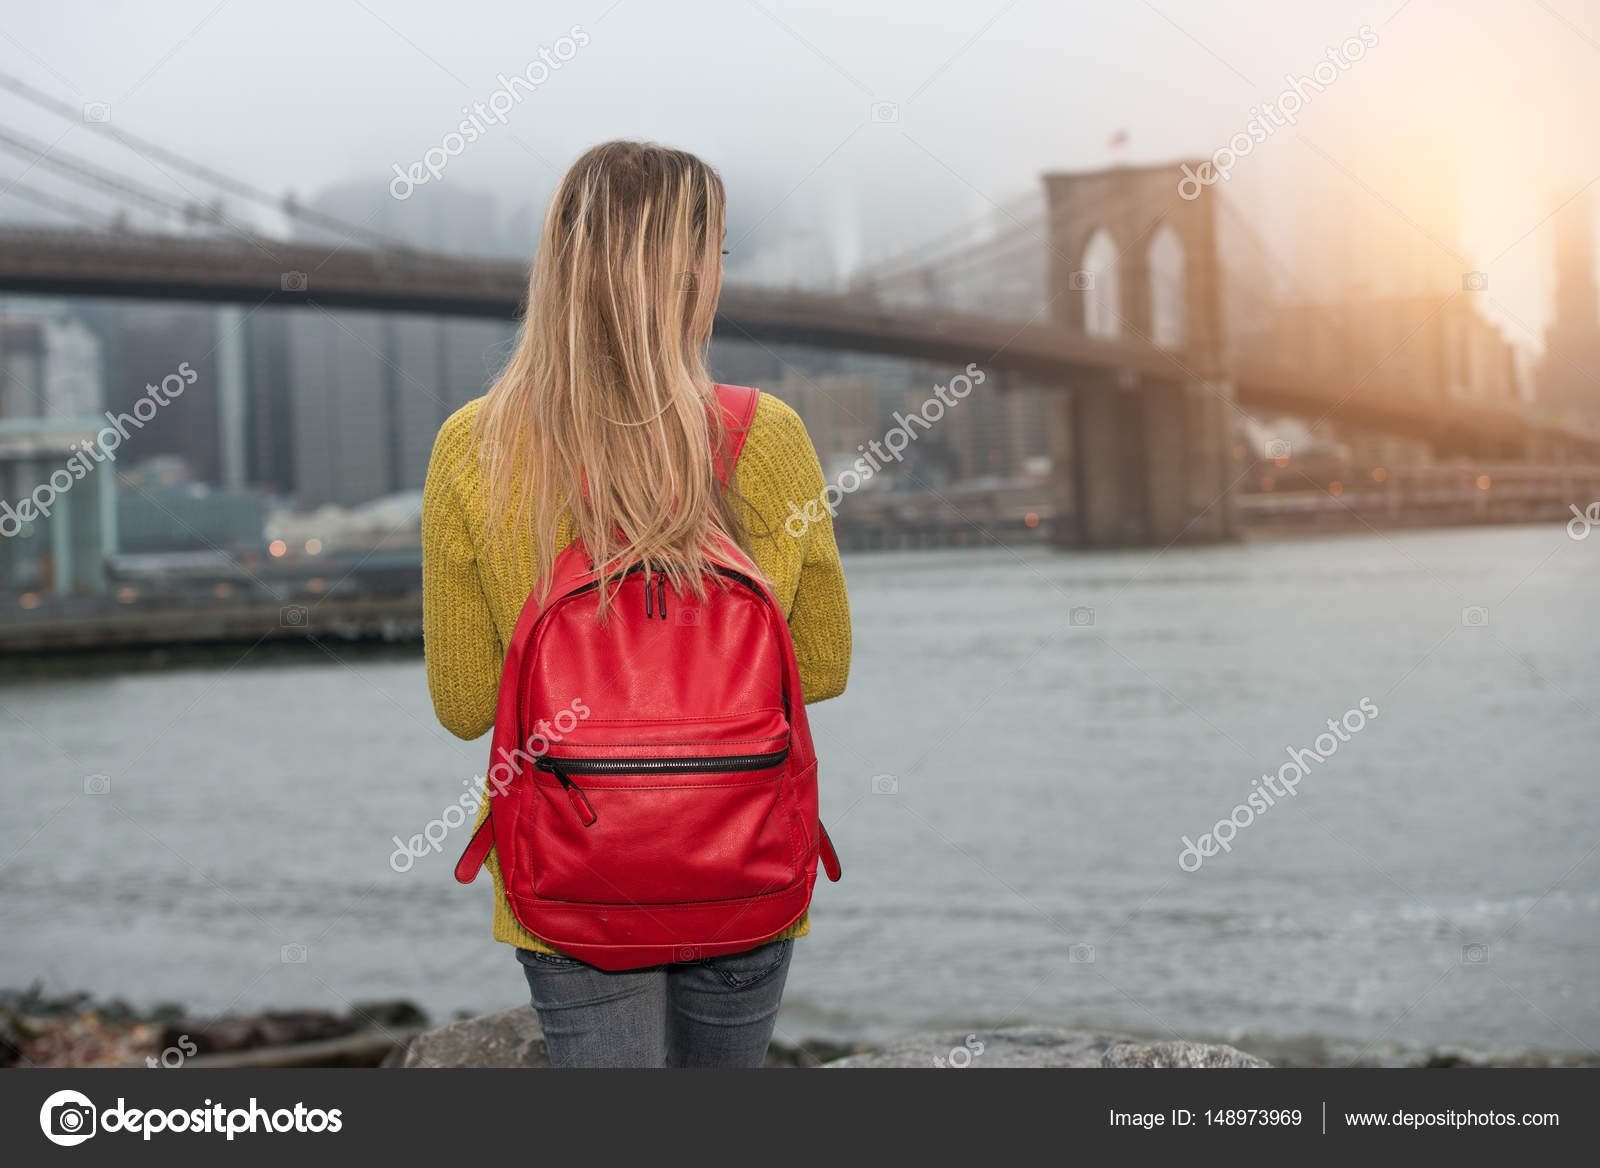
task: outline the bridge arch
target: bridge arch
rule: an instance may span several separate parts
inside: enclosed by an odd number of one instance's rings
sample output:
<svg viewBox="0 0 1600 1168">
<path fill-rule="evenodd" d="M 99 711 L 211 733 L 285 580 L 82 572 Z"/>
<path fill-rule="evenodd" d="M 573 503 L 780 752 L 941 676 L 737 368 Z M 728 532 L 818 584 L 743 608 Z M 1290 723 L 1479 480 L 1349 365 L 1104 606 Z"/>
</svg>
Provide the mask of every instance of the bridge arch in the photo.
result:
<svg viewBox="0 0 1600 1168">
<path fill-rule="evenodd" d="M 1122 332 L 1121 280 L 1119 250 L 1110 232 L 1103 226 L 1093 231 L 1082 253 L 1080 283 L 1083 302 L 1083 329 L 1091 336 L 1115 338 Z"/>
<path fill-rule="evenodd" d="M 1187 324 L 1186 316 L 1185 251 L 1177 231 L 1169 224 L 1163 223 L 1154 234 L 1146 251 L 1147 280 L 1149 289 L 1149 323 L 1151 339 L 1157 346 L 1167 349 L 1180 349 L 1185 345 Z"/>
</svg>

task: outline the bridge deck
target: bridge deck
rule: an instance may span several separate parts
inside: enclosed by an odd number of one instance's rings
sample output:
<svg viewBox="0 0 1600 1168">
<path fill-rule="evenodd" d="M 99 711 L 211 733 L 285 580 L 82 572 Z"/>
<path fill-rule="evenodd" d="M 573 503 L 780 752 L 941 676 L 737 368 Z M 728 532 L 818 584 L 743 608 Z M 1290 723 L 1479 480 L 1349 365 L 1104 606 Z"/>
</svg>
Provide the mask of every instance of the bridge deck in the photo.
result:
<svg viewBox="0 0 1600 1168">
<path fill-rule="evenodd" d="M 353 309 L 515 319 L 525 305 L 527 268 L 523 262 L 488 257 L 472 258 L 406 250 L 378 251 L 247 237 L 232 240 L 105 233 L 0 229 L 0 290 L 41 294 Z M 723 339 L 830 348 L 1011 372 L 1045 387 L 1137 390 L 1142 383 L 1207 382 L 1206 372 L 1184 356 L 1145 343 L 1092 337 L 1039 320 L 1022 322 L 959 312 L 889 310 L 863 294 L 768 289 L 726 285 L 716 321 Z M 1427 397 L 1377 383 L 1354 386 L 1300 367 L 1236 370 L 1230 388 L 1239 406 L 1300 414 L 1470 448 L 1511 450 L 1542 438 L 1587 460 L 1600 460 L 1600 435 L 1544 420 L 1516 408 Z"/>
</svg>

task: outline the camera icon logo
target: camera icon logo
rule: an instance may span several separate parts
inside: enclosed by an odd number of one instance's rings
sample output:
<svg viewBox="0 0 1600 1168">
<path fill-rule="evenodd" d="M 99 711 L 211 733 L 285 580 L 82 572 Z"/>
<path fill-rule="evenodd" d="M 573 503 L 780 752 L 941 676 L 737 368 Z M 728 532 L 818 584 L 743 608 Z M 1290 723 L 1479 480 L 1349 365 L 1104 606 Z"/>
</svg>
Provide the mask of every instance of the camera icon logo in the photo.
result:
<svg viewBox="0 0 1600 1168">
<path fill-rule="evenodd" d="M 678 606 L 674 611 L 675 623 L 681 626 L 698 626 L 701 622 L 701 611 L 699 607 L 693 606 Z"/>
<path fill-rule="evenodd" d="M 1292 447 L 1290 441 L 1283 439 L 1271 439 L 1264 444 L 1264 457 L 1280 465 L 1286 465 L 1291 456 Z"/>
<path fill-rule="evenodd" d="M 1089 291 L 1095 289 L 1095 273 L 1087 270 L 1078 270 L 1069 274 L 1068 281 L 1069 289 L 1075 291 Z"/>
<path fill-rule="evenodd" d="M 281 290 L 287 292 L 306 292 L 308 285 L 308 278 L 306 273 L 297 271 L 290 271 L 281 274 Z"/>
<path fill-rule="evenodd" d="M 1468 606 L 1461 609 L 1461 618 L 1463 626 L 1470 627 L 1486 627 L 1489 622 L 1489 611 L 1483 606 Z"/>
<path fill-rule="evenodd" d="M 898 793 L 898 781 L 896 776 L 888 774 L 880 774 L 872 777 L 870 784 L 871 793 L 877 795 L 893 795 Z"/>
<path fill-rule="evenodd" d="M 85 103 L 83 107 L 83 120 L 87 123 L 108 123 L 111 119 L 111 108 L 108 103 L 99 101 L 91 101 Z"/>
<path fill-rule="evenodd" d="M 103 774 L 92 774 L 85 777 L 83 789 L 86 795 L 97 796 L 109 794 L 111 785 L 110 776 Z"/>
<path fill-rule="evenodd" d="M 1480 271 L 1473 271 L 1464 274 L 1462 278 L 1462 290 L 1472 292 L 1481 292 L 1487 290 L 1489 282 L 1488 274 Z"/>
<path fill-rule="evenodd" d="M 698 290 L 699 286 L 699 282 L 697 273 L 690 271 L 685 271 L 680 274 L 680 286 L 684 291 L 693 292 Z"/>
<path fill-rule="evenodd" d="M 1071 609 L 1069 613 L 1069 622 L 1072 627 L 1089 627 L 1095 625 L 1095 611 L 1092 607 L 1079 606 Z"/>
<path fill-rule="evenodd" d="M 280 950 L 280 959 L 283 964 L 305 964 L 308 954 L 307 947 L 300 943 L 291 943 L 282 946 Z"/>
<path fill-rule="evenodd" d="M 304 628 L 308 622 L 308 609 L 302 605 L 290 605 L 283 607 L 280 611 L 280 626 L 285 627 Z"/>
<path fill-rule="evenodd" d="M 1095 960 L 1095 947 L 1089 944 L 1080 943 L 1070 946 L 1068 954 L 1070 964 L 1093 964 Z"/>
<path fill-rule="evenodd" d="M 870 104 L 869 111 L 870 121 L 879 124 L 889 124 L 898 122 L 899 116 L 899 108 L 896 103 L 887 101 L 876 101 Z"/>
<path fill-rule="evenodd" d="M 675 950 L 674 961 L 679 962 L 691 962 L 699 960 L 701 956 L 700 950 L 694 946 L 677 946 Z"/>
<path fill-rule="evenodd" d="M 91 1099 L 79 1092 L 68 1089 L 52 1093 L 45 1101 L 40 1110 L 40 1126 L 45 1137 L 58 1146 L 75 1146 L 94 1136 L 97 1131 L 97 1111 Z"/>
<path fill-rule="evenodd" d="M 1489 947 L 1485 944 L 1475 943 L 1462 946 L 1461 962 L 1465 965 L 1487 965 L 1489 961 Z"/>
</svg>

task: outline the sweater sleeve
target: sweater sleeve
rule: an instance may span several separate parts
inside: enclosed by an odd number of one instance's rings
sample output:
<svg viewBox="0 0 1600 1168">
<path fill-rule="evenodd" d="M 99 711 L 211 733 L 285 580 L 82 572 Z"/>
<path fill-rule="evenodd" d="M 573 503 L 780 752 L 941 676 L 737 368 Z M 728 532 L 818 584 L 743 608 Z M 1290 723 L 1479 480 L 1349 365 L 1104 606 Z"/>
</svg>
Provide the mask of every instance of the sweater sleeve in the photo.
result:
<svg viewBox="0 0 1600 1168">
<path fill-rule="evenodd" d="M 422 514 L 423 630 L 426 673 L 434 709 L 441 725 L 460 738 L 472 740 L 493 727 L 503 650 L 480 579 L 475 551 L 453 480 L 469 452 L 470 422 L 460 411 L 445 422 L 435 443 L 425 483 Z"/>
<path fill-rule="evenodd" d="M 814 703 L 842 694 L 847 683 L 852 647 L 850 612 L 844 576 L 830 514 L 823 500 L 824 479 L 819 461 L 799 415 L 779 399 L 763 393 L 736 474 L 736 485 L 746 504 L 752 552 L 787 615 L 800 671 L 805 702 Z"/>
</svg>

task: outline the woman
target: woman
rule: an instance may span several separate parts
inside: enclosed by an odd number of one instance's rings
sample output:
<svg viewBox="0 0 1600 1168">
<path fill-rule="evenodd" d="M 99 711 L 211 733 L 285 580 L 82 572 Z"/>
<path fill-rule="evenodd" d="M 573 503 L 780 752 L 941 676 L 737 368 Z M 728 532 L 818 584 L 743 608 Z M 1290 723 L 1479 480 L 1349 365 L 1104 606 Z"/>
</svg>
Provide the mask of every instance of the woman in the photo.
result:
<svg viewBox="0 0 1600 1168">
<path fill-rule="evenodd" d="M 788 618 L 806 703 L 837 696 L 845 688 L 851 649 L 849 601 L 827 511 L 797 535 L 787 520 L 825 487 L 818 459 L 795 412 L 763 393 L 724 492 L 704 419 L 714 391 L 704 363 L 723 274 L 724 190 L 717 172 L 690 154 L 645 143 L 611 142 L 588 150 L 563 178 L 549 205 L 532 270 L 527 314 L 515 354 L 487 395 L 466 405 L 443 424 L 429 466 L 423 509 L 424 630 L 427 674 L 436 714 L 450 732 L 470 740 L 492 728 L 502 663 L 521 609 L 559 553 L 578 536 L 597 564 L 649 561 L 682 578 L 702 569 L 707 540 L 726 534 L 750 556 Z M 496 890 L 493 936 L 516 947 L 555 1066 L 761 1066 L 772 1031 L 795 938 L 809 932 L 805 915 L 772 941 L 742 953 L 612 973 L 564 955 L 520 926 L 507 903 L 497 858 L 489 857 Z"/>
</svg>

